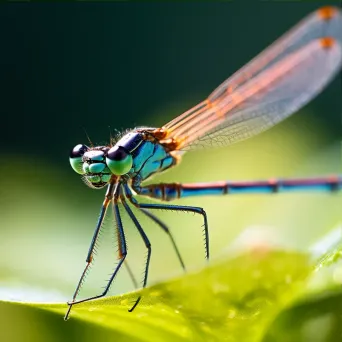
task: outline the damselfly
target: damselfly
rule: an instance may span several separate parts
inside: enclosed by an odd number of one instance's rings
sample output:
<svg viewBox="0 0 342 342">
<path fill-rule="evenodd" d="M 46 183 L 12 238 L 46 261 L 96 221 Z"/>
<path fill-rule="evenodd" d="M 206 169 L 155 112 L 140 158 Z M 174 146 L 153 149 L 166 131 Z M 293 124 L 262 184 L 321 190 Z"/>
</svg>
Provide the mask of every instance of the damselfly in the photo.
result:
<svg viewBox="0 0 342 342">
<path fill-rule="evenodd" d="M 212 148 L 218 145 L 228 145 L 253 136 L 271 127 L 291 115 L 311 100 L 334 78 L 341 68 L 342 54 L 342 12 L 334 7 L 326 6 L 311 14 L 245 66 L 224 82 L 205 100 L 160 128 L 141 127 L 130 130 L 115 141 L 113 140 L 106 146 L 87 146 L 80 143 L 70 153 L 70 162 L 72 167 L 91 188 L 107 187 L 99 218 L 86 260 L 86 265 L 64 319 L 68 318 L 72 305 L 105 296 L 127 255 L 125 235 L 118 205 L 121 204 L 140 234 L 148 251 L 143 282 L 143 288 L 146 284 L 151 254 L 151 245 L 147 236 L 128 203 L 135 207 L 162 228 L 169 237 L 182 267 L 186 268 L 168 226 L 150 212 L 156 210 L 188 211 L 203 216 L 206 256 L 209 259 L 209 237 L 207 215 L 203 208 L 180 205 L 172 205 L 160 203 L 152 204 L 139 203 L 135 198 L 132 189 L 137 194 L 161 200 L 165 202 L 187 196 L 203 196 L 255 192 L 275 193 L 283 191 L 313 189 L 329 191 L 342 189 L 342 176 L 307 179 L 296 179 L 235 182 L 224 181 L 220 182 L 195 184 L 158 184 L 143 186 L 143 181 L 180 163 L 182 154 L 186 151 L 206 146 Z M 109 208 L 113 211 L 116 222 L 119 248 L 119 262 L 107 285 L 102 293 L 86 299 L 76 300 L 85 275 L 93 259 L 94 249 L 105 215 Z M 140 295 L 130 310 L 135 308 L 141 299 Z"/>
</svg>

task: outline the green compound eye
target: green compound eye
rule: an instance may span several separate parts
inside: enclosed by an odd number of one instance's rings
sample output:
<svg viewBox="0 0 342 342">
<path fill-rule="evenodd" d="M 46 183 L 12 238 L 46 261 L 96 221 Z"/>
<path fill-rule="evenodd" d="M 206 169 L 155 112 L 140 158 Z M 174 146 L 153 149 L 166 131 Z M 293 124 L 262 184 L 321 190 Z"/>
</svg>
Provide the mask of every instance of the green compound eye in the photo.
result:
<svg viewBox="0 0 342 342">
<path fill-rule="evenodd" d="M 122 147 L 118 146 L 113 146 L 108 152 L 106 159 L 106 163 L 108 167 L 113 174 L 118 176 L 126 174 L 131 168 L 133 163 L 133 159 L 131 155 Z"/>
<path fill-rule="evenodd" d="M 85 152 L 87 152 L 89 148 L 86 145 L 78 144 L 71 150 L 69 157 L 69 161 L 71 166 L 75 172 L 79 174 L 83 174 L 85 173 L 82 168 L 83 163 L 82 158 Z"/>
</svg>

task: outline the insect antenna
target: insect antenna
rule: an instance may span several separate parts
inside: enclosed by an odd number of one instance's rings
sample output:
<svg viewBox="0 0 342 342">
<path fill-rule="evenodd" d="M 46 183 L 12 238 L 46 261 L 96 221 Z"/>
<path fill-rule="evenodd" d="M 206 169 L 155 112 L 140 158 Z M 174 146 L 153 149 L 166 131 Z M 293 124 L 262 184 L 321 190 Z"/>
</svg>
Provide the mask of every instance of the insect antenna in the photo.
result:
<svg viewBox="0 0 342 342">
<path fill-rule="evenodd" d="M 82 129 L 83 129 L 86 136 L 91 147 L 94 147 L 94 145 L 91 140 L 85 128 L 86 127 L 82 127 Z"/>
</svg>

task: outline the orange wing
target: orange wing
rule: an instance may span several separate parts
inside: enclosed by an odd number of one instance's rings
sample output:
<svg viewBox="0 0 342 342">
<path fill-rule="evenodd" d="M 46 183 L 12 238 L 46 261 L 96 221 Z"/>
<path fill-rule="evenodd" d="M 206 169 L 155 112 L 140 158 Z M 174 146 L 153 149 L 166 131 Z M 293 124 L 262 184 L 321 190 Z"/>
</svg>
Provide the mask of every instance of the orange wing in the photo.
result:
<svg viewBox="0 0 342 342">
<path fill-rule="evenodd" d="M 323 7 L 305 18 L 291 30 L 215 89 L 207 99 L 163 126 L 167 138 L 173 139 L 177 150 L 192 149 L 199 146 L 212 145 L 227 145 L 253 136 L 271 127 L 286 118 L 306 104 L 320 92 L 336 74 L 341 67 L 342 55 L 342 14 L 340 10 L 334 7 Z"/>
</svg>

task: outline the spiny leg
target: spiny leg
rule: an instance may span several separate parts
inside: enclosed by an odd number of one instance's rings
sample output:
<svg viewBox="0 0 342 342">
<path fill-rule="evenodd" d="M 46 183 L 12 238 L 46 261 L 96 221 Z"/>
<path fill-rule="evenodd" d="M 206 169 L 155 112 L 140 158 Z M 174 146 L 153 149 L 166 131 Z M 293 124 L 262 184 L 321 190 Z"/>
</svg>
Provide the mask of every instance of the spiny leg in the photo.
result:
<svg viewBox="0 0 342 342">
<path fill-rule="evenodd" d="M 126 183 L 124 186 L 126 196 L 135 207 L 143 209 L 163 210 L 178 211 L 187 212 L 191 212 L 202 215 L 204 222 L 204 235 L 205 245 L 206 259 L 209 259 L 209 236 L 207 216 L 203 208 L 197 207 L 177 205 L 157 204 L 146 204 L 138 203 L 136 199 L 134 198 L 130 189 Z"/>
<path fill-rule="evenodd" d="M 70 306 L 76 304 L 100 298 L 106 295 L 108 292 L 112 283 L 123 263 L 127 255 L 127 250 L 125 237 L 121 219 L 120 215 L 117 200 L 118 200 L 119 188 L 114 199 L 113 207 L 119 236 L 119 254 L 120 258 L 119 262 L 109 280 L 104 290 L 101 294 L 91 297 L 69 303 L 68 303 Z M 70 309 L 69 308 L 66 318 L 70 311 Z"/>
<path fill-rule="evenodd" d="M 171 232 L 167 226 L 158 218 L 151 213 L 146 209 L 140 208 L 141 211 L 147 216 L 151 219 L 164 230 L 169 237 L 176 253 L 182 268 L 183 268 L 184 272 L 186 269 L 185 265 L 178 248 Z"/>
<path fill-rule="evenodd" d="M 131 279 L 135 289 L 137 289 L 139 286 L 137 281 L 132 271 L 132 270 L 129 265 L 127 259 L 125 259 L 124 262 L 124 264 Z M 116 231 L 117 235 L 117 239 L 119 248 L 118 251 L 119 255 L 119 259 L 123 258 L 122 257 L 122 249 L 120 248 L 121 244 L 121 239 L 120 234 L 118 228 Z M 113 212 L 115 216 L 114 210 L 114 208 L 113 206 Z"/>
<path fill-rule="evenodd" d="M 151 244 L 148 238 L 140 224 L 131 209 L 128 205 L 124 197 L 125 196 L 121 196 L 121 201 L 126 211 L 134 223 L 140 234 L 142 238 L 147 249 L 147 257 L 145 267 L 143 282 L 143 288 L 145 288 L 147 284 L 147 281 L 149 268 L 151 253 Z M 132 307 L 127 311 L 132 312 L 141 300 L 141 294 L 137 299 Z"/>
<path fill-rule="evenodd" d="M 137 289 L 139 285 L 128 263 L 127 259 L 124 260 L 124 265 L 126 268 L 130 278 L 131 278 L 133 284 L 135 289 Z M 123 258 L 122 257 L 122 251 L 120 247 L 121 245 L 120 234 L 118 229 L 116 229 L 117 239 L 118 245 L 118 249 L 119 259 Z M 113 209 L 113 214 L 115 217 L 114 207 L 112 207 Z"/>
<path fill-rule="evenodd" d="M 78 294 L 85 279 L 85 277 L 93 259 L 93 254 L 94 250 L 102 225 L 106 212 L 111 201 L 113 197 L 113 193 L 117 191 L 116 190 L 118 185 L 119 184 L 111 183 L 108 187 L 102 207 L 100 213 L 98 221 L 96 227 L 88 252 L 86 260 L 86 265 L 79 280 L 78 284 L 75 291 L 71 302 L 68 302 L 69 307 L 65 316 L 64 321 L 68 319 L 72 306 L 76 303 L 76 298 Z"/>
<path fill-rule="evenodd" d="M 205 249 L 206 259 L 209 259 L 209 235 L 207 217 L 206 213 L 203 208 L 198 207 L 186 206 L 175 205 L 157 204 L 143 204 L 136 202 L 134 198 L 131 198 L 132 203 L 134 204 L 134 200 L 138 206 L 143 209 L 165 210 L 176 211 L 188 212 L 192 212 L 198 214 L 199 214 L 203 217 L 204 223 L 204 233 Z"/>
<path fill-rule="evenodd" d="M 174 183 L 166 183 L 152 184 L 145 186 L 140 185 L 141 179 L 137 178 L 132 180 L 132 186 L 135 191 L 142 196 L 146 196 L 164 201 L 168 201 L 184 197 L 197 196 L 220 195 L 244 193 L 272 193 L 299 190 L 312 190 L 337 191 L 342 189 L 342 177 L 339 175 L 305 179 L 273 179 L 258 181 L 238 181 L 232 182 L 224 181 L 205 183 L 184 184 Z M 201 208 L 195 207 L 149 204 L 140 204 L 133 198 L 132 193 L 128 185 L 125 188 L 126 195 L 135 206 L 141 209 L 158 209 L 173 210 L 190 211 L 202 214 L 205 220 L 205 229 L 206 245 L 209 246 L 208 241 L 208 235 L 205 211 Z"/>
</svg>

